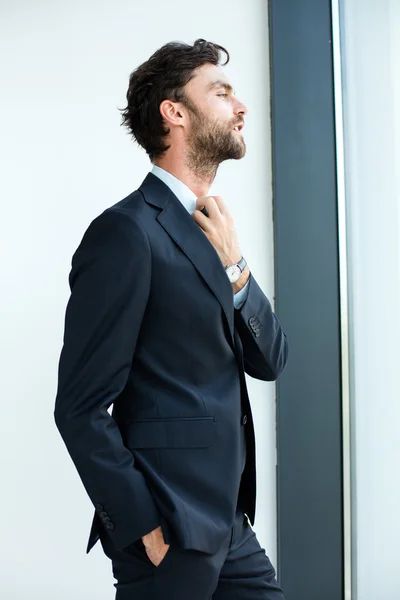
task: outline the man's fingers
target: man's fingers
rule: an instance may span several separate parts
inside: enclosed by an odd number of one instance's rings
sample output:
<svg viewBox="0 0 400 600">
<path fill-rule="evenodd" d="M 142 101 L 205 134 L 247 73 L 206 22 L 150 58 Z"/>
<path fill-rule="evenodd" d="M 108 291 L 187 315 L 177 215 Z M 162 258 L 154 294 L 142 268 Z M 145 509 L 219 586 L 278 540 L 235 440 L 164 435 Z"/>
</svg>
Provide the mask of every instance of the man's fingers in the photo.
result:
<svg viewBox="0 0 400 600">
<path fill-rule="evenodd" d="M 201 210 L 197 209 L 193 214 L 193 218 L 200 227 L 205 231 L 209 231 L 210 229 L 210 218 L 205 216 L 201 211 Z"/>
<path fill-rule="evenodd" d="M 210 218 L 218 217 L 220 213 L 220 210 L 214 196 L 204 196 L 198 198 L 196 202 L 196 208 L 200 210 L 205 207 L 208 213 Z"/>
<path fill-rule="evenodd" d="M 228 211 L 226 206 L 223 200 L 220 196 L 214 196 L 215 203 L 216 203 L 219 209 L 222 214 L 225 214 L 230 211 Z"/>
</svg>

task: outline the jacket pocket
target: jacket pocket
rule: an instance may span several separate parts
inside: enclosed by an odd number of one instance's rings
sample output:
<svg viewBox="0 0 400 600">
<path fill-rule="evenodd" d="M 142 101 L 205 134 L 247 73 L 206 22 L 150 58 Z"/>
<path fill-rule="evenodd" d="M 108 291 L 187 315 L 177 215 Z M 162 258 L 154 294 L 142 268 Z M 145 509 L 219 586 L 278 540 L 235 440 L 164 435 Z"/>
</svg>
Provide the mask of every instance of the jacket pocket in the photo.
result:
<svg viewBox="0 0 400 600">
<path fill-rule="evenodd" d="M 129 426 L 127 432 L 127 444 L 129 448 L 134 449 L 154 448 L 163 449 L 186 448 L 206 448 L 213 445 L 215 434 L 215 422 L 213 417 L 199 417 L 197 418 L 168 418 L 142 419 L 132 422 Z"/>
</svg>

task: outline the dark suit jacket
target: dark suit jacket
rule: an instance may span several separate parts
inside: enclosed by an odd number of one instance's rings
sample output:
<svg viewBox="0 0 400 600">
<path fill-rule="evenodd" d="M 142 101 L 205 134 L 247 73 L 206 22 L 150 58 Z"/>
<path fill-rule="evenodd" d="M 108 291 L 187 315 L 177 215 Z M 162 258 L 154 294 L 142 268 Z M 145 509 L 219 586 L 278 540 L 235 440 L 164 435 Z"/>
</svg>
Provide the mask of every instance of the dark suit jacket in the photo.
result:
<svg viewBox="0 0 400 600">
<path fill-rule="evenodd" d="M 98 541 L 100 528 L 105 527 L 117 549 L 122 549 L 160 525 L 168 542 L 173 538 L 180 547 L 214 553 L 226 536 L 233 521 L 238 498 L 253 525 L 255 515 L 255 446 L 253 425 L 244 372 L 261 380 L 275 380 L 284 367 L 287 357 L 287 339 L 265 295 L 251 274 L 247 299 L 240 311 L 234 308 L 232 288 L 216 251 L 203 232 L 171 190 L 153 174 L 148 174 L 140 188 L 93 220 L 73 256 L 69 279 L 71 294 L 66 310 L 64 339 L 59 364 L 55 421 L 95 509 L 87 551 Z M 246 431 L 247 463 L 242 474 L 241 424 L 244 413 L 247 417 Z M 112 415 L 106 410 L 113 404 Z"/>
</svg>

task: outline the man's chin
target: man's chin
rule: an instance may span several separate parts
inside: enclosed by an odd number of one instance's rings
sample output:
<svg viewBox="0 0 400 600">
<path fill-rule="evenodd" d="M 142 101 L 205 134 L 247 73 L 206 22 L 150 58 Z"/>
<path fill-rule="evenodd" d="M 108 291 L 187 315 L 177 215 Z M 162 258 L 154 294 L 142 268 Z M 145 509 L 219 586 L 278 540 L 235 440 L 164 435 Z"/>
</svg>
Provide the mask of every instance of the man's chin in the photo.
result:
<svg viewBox="0 0 400 600">
<path fill-rule="evenodd" d="M 238 154 L 239 154 L 238 158 L 242 158 L 245 155 L 246 151 L 246 145 L 244 140 L 242 134 L 239 134 L 241 139 L 237 140 L 236 146 L 238 150 Z"/>
<path fill-rule="evenodd" d="M 239 147 L 238 147 L 234 153 L 232 153 L 232 157 L 231 158 L 235 160 L 238 160 L 244 157 L 246 153 L 246 146 L 244 142 L 242 142 Z"/>
<path fill-rule="evenodd" d="M 241 154 L 239 158 L 243 158 L 245 156 L 247 148 L 245 142 L 243 141 L 241 148 Z"/>
</svg>

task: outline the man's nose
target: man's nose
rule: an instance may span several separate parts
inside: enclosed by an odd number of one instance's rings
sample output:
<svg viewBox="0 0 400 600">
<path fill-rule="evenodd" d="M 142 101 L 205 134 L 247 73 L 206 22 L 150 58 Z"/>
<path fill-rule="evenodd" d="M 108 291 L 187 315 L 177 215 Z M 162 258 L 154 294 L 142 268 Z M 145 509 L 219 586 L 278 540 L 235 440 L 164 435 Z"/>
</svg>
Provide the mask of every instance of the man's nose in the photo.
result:
<svg viewBox="0 0 400 600">
<path fill-rule="evenodd" d="M 235 114 L 239 114 L 243 116 L 245 116 L 248 112 L 248 110 L 245 104 L 242 102 L 238 100 L 235 109 Z"/>
</svg>

